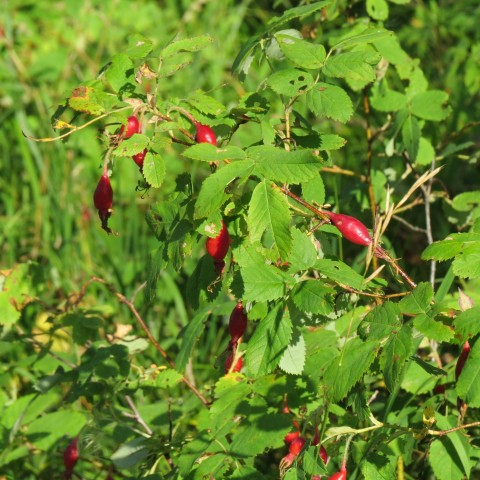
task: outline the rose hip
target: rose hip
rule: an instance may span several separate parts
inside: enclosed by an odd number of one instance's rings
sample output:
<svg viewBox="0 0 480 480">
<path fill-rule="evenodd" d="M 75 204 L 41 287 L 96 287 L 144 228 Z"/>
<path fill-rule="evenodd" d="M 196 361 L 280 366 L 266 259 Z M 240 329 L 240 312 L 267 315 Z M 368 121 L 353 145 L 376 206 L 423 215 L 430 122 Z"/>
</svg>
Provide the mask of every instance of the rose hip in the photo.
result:
<svg viewBox="0 0 480 480">
<path fill-rule="evenodd" d="M 126 130 L 125 129 L 125 125 L 122 125 L 119 132 L 119 137 L 127 139 L 131 137 L 135 134 L 140 132 L 140 124 L 138 118 L 133 115 L 128 117 L 127 121 Z"/>
<path fill-rule="evenodd" d="M 229 323 L 229 328 L 231 339 L 231 345 L 236 345 L 238 341 L 244 334 L 247 326 L 247 317 L 243 309 L 243 305 L 240 301 L 235 307 L 232 312 L 230 316 Z"/>
<path fill-rule="evenodd" d="M 469 342 L 467 342 L 469 341 L 465 342 L 463 346 L 462 351 L 457 361 L 455 372 L 456 377 L 456 381 L 458 381 L 458 379 L 468 358 L 471 348 Z"/>
<path fill-rule="evenodd" d="M 64 463 L 66 472 L 66 475 L 71 475 L 76 464 L 79 458 L 78 441 L 78 437 L 75 437 L 66 448 L 63 455 Z"/>
<path fill-rule="evenodd" d="M 300 453 L 304 446 L 306 442 L 306 441 L 303 437 L 299 436 L 290 443 L 289 451 L 292 455 L 296 456 Z"/>
<path fill-rule="evenodd" d="M 240 357 L 235 365 L 232 369 L 231 368 L 233 363 L 234 357 L 235 352 L 231 352 L 229 356 L 227 358 L 225 362 L 225 373 L 230 373 L 230 368 L 232 373 L 233 372 L 240 372 L 243 366 L 243 357 Z"/>
<path fill-rule="evenodd" d="M 372 241 L 370 234 L 366 226 L 356 218 L 346 215 L 325 211 L 324 213 L 329 216 L 332 222 L 342 234 L 345 238 L 353 243 L 365 246 L 369 246 Z"/>
<path fill-rule="evenodd" d="M 140 170 L 141 171 L 142 171 L 145 157 L 147 153 L 147 149 L 144 149 L 143 151 L 136 154 L 132 156 L 132 157 L 134 161 L 138 166 Z"/>
<path fill-rule="evenodd" d="M 289 444 L 291 443 L 300 436 L 300 432 L 298 431 L 288 433 L 284 438 L 284 442 L 287 444 Z"/>
<path fill-rule="evenodd" d="M 201 143 L 209 143 L 216 146 L 216 136 L 212 129 L 209 126 L 198 123 L 200 122 L 195 122 L 196 132 L 195 138 L 196 142 Z"/>
<path fill-rule="evenodd" d="M 339 472 L 335 473 L 331 476 L 330 476 L 328 480 L 346 480 L 347 478 L 347 471 L 345 467 L 343 466 L 342 466 Z"/>
<path fill-rule="evenodd" d="M 111 215 L 113 200 L 113 192 L 109 178 L 107 172 L 105 165 L 104 170 L 95 190 L 93 199 L 95 208 L 98 210 L 99 217 L 102 223 L 102 228 L 111 234 L 111 230 L 108 226 L 108 220 Z"/>
<path fill-rule="evenodd" d="M 207 238 L 206 244 L 206 248 L 209 255 L 217 262 L 223 261 L 223 260 L 227 254 L 230 244 L 230 238 L 226 227 L 224 222 L 222 220 L 222 228 L 220 232 L 216 237 L 212 238 Z"/>
</svg>

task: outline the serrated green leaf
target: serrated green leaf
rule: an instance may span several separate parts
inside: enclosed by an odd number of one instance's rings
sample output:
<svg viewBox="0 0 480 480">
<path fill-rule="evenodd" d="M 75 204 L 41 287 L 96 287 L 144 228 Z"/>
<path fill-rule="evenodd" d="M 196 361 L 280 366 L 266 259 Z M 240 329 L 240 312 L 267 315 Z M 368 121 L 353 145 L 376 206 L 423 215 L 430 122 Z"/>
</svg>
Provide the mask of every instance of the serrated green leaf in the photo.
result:
<svg viewBox="0 0 480 480">
<path fill-rule="evenodd" d="M 225 202 L 229 195 L 225 193 L 225 190 L 232 181 L 238 178 L 240 182 L 251 175 L 254 169 L 254 162 L 250 159 L 233 162 L 219 169 L 212 175 L 203 181 L 195 207 L 195 214 L 196 218 L 203 218 L 207 217 L 212 213 L 219 209 L 221 205 Z"/>
<path fill-rule="evenodd" d="M 430 91 L 423 92 L 416 95 L 411 99 L 411 112 L 418 117 L 426 120 L 437 121 L 444 120 L 451 112 L 451 107 L 445 105 L 449 97 L 447 93 L 439 90 L 428 90 Z"/>
<path fill-rule="evenodd" d="M 171 57 L 165 58 L 161 64 L 161 69 L 158 74 L 158 79 L 168 77 L 173 75 L 179 71 L 189 66 L 193 61 L 193 54 L 186 52 L 182 52 L 184 53 L 179 53 Z"/>
<path fill-rule="evenodd" d="M 459 397 L 463 399 L 471 407 L 476 408 L 480 407 L 480 342 L 476 341 L 473 345 L 463 368 L 457 382 L 456 387 Z"/>
<path fill-rule="evenodd" d="M 368 15 L 373 19 L 382 21 L 388 19 L 389 9 L 386 0 L 367 0 L 366 4 L 367 10 Z"/>
<path fill-rule="evenodd" d="M 348 286 L 358 290 L 363 289 L 364 278 L 344 262 L 327 259 L 321 259 L 316 261 L 315 268 L 320 274 L 340 284 Z"/>
<path fill-rule="evenodd" d="M 361 44 L 377 42 L 381 43 L 380 41 L 384 42 L 387 37 L 394 37 L 394 33 L 379 27 L 369 27 L 364 30 L 360 33 L 343 39 L 337 43 L 332 46 L 332 49 L 337 49 L 340 47 L 345 48 L 350 47 Z"/>
<path fill-rule="evenodd" d="M 303 68 L 310 69 L 318 69 L 322 67 L 326 56 L 326 52 L 323 45 L 313 44 L 304 40 L 282 33 L 277 33 L 275 36 L 282 51 L 287 58 Z"/>
<path fill-rule="evenodd" d="M 325 372 L 324 379 L 327 390 L 328 397 L 332 402 L 336 402 L 344 398 L 355 384 L 359 381 L 362 376 L 369 368 L 375 357 L 378 346 L 378 342 L 372 342 L 370 341 L 364 342 L 357 337 L 347 341 L 343 348 L 342 354 L 334 359 Z"/>
<path fill-rule="evenodd" d="M 265 264 L 265 258 L 251 246 L 247 247 L 242 247 L 235 251 L 234 255 L 240 267 L 240 272 L 244 285 L 244 300 L 249 301 L 260 302 L 279 299 L 284 295 L 285 288 L 285 284 L 290 278 L 284 273 L 271 265 Z"/>
<path fill-rule="evenodd" d="M 251 376 L 256 377 L 268 374 L 276 368 L 279 363 L 283 353 L 289 344 L 292 334 L 292 325 L 289 316 L 285 314 L 284 305 L 279 303 L 271 310 L 265 318 L 260 321 L 248 343 L 246 358 L 246 363 L 247 371 Z"/>
<path fill-rule="evenodd" d="M 383 370 L 386 385 L 390 393 L 394 391 L 401 376 L 402 371 L 405 365 L 406 360 L 410 357 L 413 348 L 412 333 L 412 328 L 408 325 L 404 325 L 399 328 L 392 331 L 384 348 L 382 354 L 381 363 Z"/>
<path fill-rule="evenodd" d="M 267 83 L 276 93 L 290 97 L 300 95 L 306 93 L 313 86 L 314 82 L 313 78 L 311 74 L 302 70 L 293 68 L 285 69 L 276 72 L 267 78 Z"/>
<path fill-rule="evenodd" d="M 344 78 L 349 81 L 359 82 L 363 85 L 373 82 L 376 79 L 375 70 L 371 65 L 376 65 L 381 58 L 379 54 L 372 54 L 371 52 L 357 51 L 346 52 L 330 57 L 327 61 L 323 70 L 324 74 L 331 77 L 340 78 Z"/>
<path fill-rule="evenodd" d="M 435 260 L 442 261 L 453 258 L 461 252 L 472 246 L 480 246 L 480 234 L 476 233 L 459 233 L 457 234 L 451 234 L 443 240 L 435 242 L 427 247 L 422 254 L 422 260 Z"/>
<path fill-rule="evenodd" d="M 97 116 L 102 114 L 106 111 L 103 100 L 105 93 L 93 87 L 85 86 L 81 86 L 73 90 L 73 91 L 68 100 L 68 104 L 73 110 L 84 113 Z"/>
<path fill-rule="evenodd" d="M 423 368 L 416 362 L 412 361 L 407 366 L 403 375 L 401 386 L 404 390 L 416 395 L 427 393 L 431 394 L 432 391 L 437 381 L 435 377 L 424 368 Z"/>
<path fill-rule="evenodd" d="M 120 53 L 115 55 L 114 55 L 110 64 L 105 73 L 105 77 L 112 88 L 115 92 L 119 92 L 128 83 L 135 84 L 133 64 L 132 61 L 127 54 Z"/>
<path fill-rule="evenodd" d="M 434 294 L 433 290 L 429 282 L 420 282 L 417 286 L 411 293 L 403 298 L 399 303 L 399 308 L 403 313 L 412 314 L 426 313 L 430 309 Z"/>
<path fill-rule="evenodd" d="M 272 31 L 276 30 L 293 19 L 298 18 L 302 18 L 312 14 L 323 8 L 324 8 L 331 4 L 330 0 L 322 1 L 316 2 L 306 5 L 291 8 L 287 10 L 279 17 L 275 17 L 269 20 L 267 24 L 267 31 L 271 32 Z"/>
<path fill-rule="evenodd" d="M 207 319 L 215 310 L 215 306 L 207 306 L 197 312 L 182 331 L 180 335 L 182 342 L 180 349 L 175 360 L 175 368 L 178 372 L 183 373 L 192 354 L 195 344 L 197 341 L 203 330 L 204 324 Z"/>
<path fill-rule="evenodd" d="M 415 162 L 418 154 L 420 137 L 420 128 L 417 120 L 413 115 L 409 115 L 406 119 L 402 127 L 402 138 L 404 145 L 405 149 L 409 156 L 410 162 Z"/>
<path fill-rule="evenodd" d="M 184 100 L 185 102 L 192 106 L 202 113 L 207 115 L 218 116 L 225 110 L 225 106 L 213 97 L 207 95 L 203 92 L 197 91 Z"/>
<path fill-rule="evenodd" d="M 165 58 L 176 54 L 179 52 L 196 52 L 208 46 L 213 42 L 213 38 L 209 35 L 202 35 L 194 37 L 183 39 L 178 39 L 174 40 L 162 49 L 160 55 Z"/>
<path fill-rule="evenodd" d="M 250 201 L 247 220 L 250 238 L 252 243 L 259 242 L 267 230 L 274 244 L 270 246 L 280 260 L 285 260 L 291 250 L 292 240 L 290 230 L 290 213 L 288 203 L 285 196 L 278 190 L 273 188 L 264 180 L 258 184 L 255 188 Z"/>
<path fill-rule="evenodd" d="M 292 247 L 288 261 L 291 267 L 289 267 L 292 271 L 305 270 L 313 266 L 317 257 L 317 251 L 312 241 L 312 237 L 308 236 L 296 228 L 291 228 L 292 238 Z"/>
<path fill-rule="evenodd" d="M 402 326 L 402 317 L 399 308 L 395 303 L 389 301 L 377 306 L 366 315 L 359 327 L 362 335 L 370 340 L 382 340 L 398 333 Z"/>
<path fill-rule="evenodd" d="M 150 140 L 146 135 L 140 134 L 135 134 L 131 137 L 123 140 L 117 148 L 113 150 L 112 155 L 116 157 L 130 157 L 138 153 L 143 151 L 148 145 Z"/>
<path fill-rule="evenodd" d="M 430 375 L 438 376 L 442 375 L 446 377 L 447 373 L 445 370 L 439 368 L 433 364 L 425 361 L 419 357 L 417 356 L 413 356 L 412 354 L 411 360 L 417 364 L 421 369 Z"/>
<path fill-rule="evenodd" d="M 252 37 L 243 45 L 233 62 L 232 66 L 232 70 L 233 74 L 238 73 L 242 76 L 246 75 L 253 60 L 254 56 L 254 52 L 255 48 L 259 46 L 260 42 L 260 37 Z"/>
<path fill-rule="evenodd" d="M 431 164 L 435 158 L 435 151 L 430 141 L 423 137 L 421 137 L 419 143 L 419 149 L 417 154 L 416 163 L 418 165 L 426 166 Z"/>
<path fill-rule="evenodd" d="M 161 155 L 151 152 L 147 152 L 145 157 L 142 171 L 146 181 L 154 188 L 159 188 L 162 184 L 165 178 L 166 172 L 166 167 L 164 159 Z"/>
<path fill-rule="evenodd" d="M 454 337 L 454 332 L 450 328 L 439 321 L 437 321 L 429 314 L 420 314 L 415 317 L 414 322 L 414 327 L 430 339 L 440 342 L 445 342 L 450 340 Z"/>
<path fill-rule="evenodd" d="M 167 368 L 166 370 L 161 371 L 158 375 L 155 380 L 155 386 L 159 388 L 165 389 L 169 389 L 177 385 L 183 378 L 181 374 L 171 368 Z"/>
<path fill-rule="evenodd" d="M 361 470 L 363 475 L 366 480 L 388 480 L 397 478 L 396 469 L 397 471 L 397 455 L 391 450 L 385 449 L 387 452 L 370 452 L 362 463 L 361 466 Z"/>
<path fill-rule="evenodd" d="M 316 115 L 329 118 L 345 123 L 349 120 L 353 113 L 353 105 L 346 91 L 340 87 L 325 83 L 319 82 L 316 87 L 309 91 L 307 95 L 307 104 L 309 109 Z"/>
<path fill-rule="evenodd" d="M 321 161 L 315 155 L 312 150 L 305 150 L 287 151 L 283 149 L 269 146 L 257 146 L 251 147 L 247 150 L 248 158 L 254 160 L 255 164 L 254 172 L 270 180 L 288 183 L 299 183 L 313 178 L 317 176 L 322 165 Z"/>
<path fill-rule="evenodd" d="M 371 92 L 371 96 L 370 101 L 373 108 L 379 111 L 386 112 L 396 112 L 406 107 L 407 103 L 407 98 L 405 94 L 395 91 L 390 89 L 385 79 L 373 85 Z"/>
<path fill-rule="evenodd" d="M 200 143 L 192 146 L 183 151 L 182 155 L 188 158 L 208 162 L 228 160 L 242 160 L 246 158 L 246 154 L 241 148 L 234 146 L 228 146 L 220 148 L 208 143 Z"/>
<path fill-rule="evenodd" d="M 319 280 L 308 280 L 297 283 L 292 293 L 292 297 L 293 301 L 299 310 L 303 312 L 326 315 L 332 313 L 333 309 L 333 300 L 334 290 L 324 284 Z"/>
<path fill-rule="evenodd" d="M 457 255 L 454 260 L 452 265 L 453 267 L 453 273 L 457 276 L 463 278 L 478 278 L 480 275 L 480 244 L 470 246 L 462 252 Z"/>
<path fill-rule="evenodd" d="M 306 355 L 306 350 L 305 341 L 302 334 L 300 334 L 290 342 L 283 354 L 279 364 L 280 369 L 289 374 L 294 375 L 300 375 L 303 371 L 305 363 Z"/>
</svg>

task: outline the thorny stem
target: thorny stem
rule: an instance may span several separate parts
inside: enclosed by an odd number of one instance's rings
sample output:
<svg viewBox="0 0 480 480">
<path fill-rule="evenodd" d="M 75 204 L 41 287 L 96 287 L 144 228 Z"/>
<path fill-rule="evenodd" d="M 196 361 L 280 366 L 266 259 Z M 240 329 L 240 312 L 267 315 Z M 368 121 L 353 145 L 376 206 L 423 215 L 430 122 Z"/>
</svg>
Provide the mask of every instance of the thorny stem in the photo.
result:
<svg viewBox="0 0 480 480">
<path fill-rule="evenodd" d="M 110 284 L 100 277 L 93 276 L 81 289 L 76 299 L 74 304 L 77 304 L 85 294 L 86 289 L 88 285 L 94 282 L 100 283 L 106 286 L 111 293 L 116 296 L 120 303 L 125 304 L 134 316 L 144 331 L 150 341 L 155 348 L 172 368 L 175 368 L 175 363 L 157 341 L 132 302 L 127 299 L 124 295 L 119 292 Z M 184 376 L 182 378 L 183 383 L 196 395 L 205 406 L 209 407 L 210 403 L 208 401 L 196 387 Z"/>
</svg>

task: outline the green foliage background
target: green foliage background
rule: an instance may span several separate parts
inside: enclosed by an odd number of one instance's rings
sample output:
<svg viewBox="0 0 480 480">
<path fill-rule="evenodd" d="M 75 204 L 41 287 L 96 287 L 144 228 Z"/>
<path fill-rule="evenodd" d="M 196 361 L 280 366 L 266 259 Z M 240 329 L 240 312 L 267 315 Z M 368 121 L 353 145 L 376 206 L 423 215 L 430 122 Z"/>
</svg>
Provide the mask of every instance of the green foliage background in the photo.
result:
<svg viewBox="0 0 480 480">
<path fill-rule="evenodd" d="M 414 327 L 443 346 L 438 351 L 444 361 L 448 388 L 453 390 L 455 361 L 462 342 L 479 334 L 475 314 L 480 303 L 478 266 L 480 182 L 478 144 L 480 73 L 480 8 L 476 2 L 380 0 L 333 2 L 336 13 L 325 23 L 319 15 L 293 20 L 281 28 L 296 28 L 312 44 L 334 45 L 343 33 L 368 22 L 394 32 L 404 50 L 419 68 L 409 87 L 448 93 L 448 106 L 430 109 L 439 98 L 428 97 L 415 106 L 425 139 L 413 163 L 419 174 L 429 169 L 434 152 L 436 165 L 444 165 L 429 195 L 432 240 L 440 241 L 454 232 L 463 235 L 427 248 L 425 208 L 421 203 L 392 220 L 384 242 L 419 285 L 414 299 L 378 306 L 361 303 L 349 315 L 348 299 L 337 299 L 335 287 L 294 284 L 290 315 L 279 322 L 280 305 L 265 306 L 283 295 L 273 291 L 286 280 L 278 270 L 266 298 L 260 299 L 254 281 L 242 290 L 235 276 L 230 289 L 255 305 L 248 318 L 260 326 L 250 340 L 246 359 L 253 382 L 223 376 L 224 351 L 228 342 L 228 318 L 234 301 L 225 288 L 211 306 L 197 290 L 212 281 L 203 274 L 212 266 L 204 256 L 204 237 L 190 238 L 185 262 L 159 262 L 158 241 L 151 229 L 157 214 L 164 216 L 181 172 L 189 171 L 196 194 L 210 172 L 207 161 L 213 152 L 171 144 L 162 154 L 168 171 L 162 186 L 143 195 L 134 189 L 141 176 L 130 158 L 116 158 L 112 182 L 116 198 L 111 224 L 119 236 L 108 236 L 101 230 L 91 197 L 101 171 L 103 150 L 97 123 L 61 141 L 39 144 L 24 137 L 55 137 L 50 120 L 73 89 L 96 77 L 104 65 L 139 33 L 161 47 L 178 38 L 211 35 L 213 42 L 194 55 L 192 64 L 160 82 L 158 96 L 181 102 L 200 89 L 230 110 L 246 92 L 261 91 L 274 113 L 260 123 L 241 125 L 229 144 L 242 148 L 271 139 L 282 118 L 285 73 L 270 75 L 284 66 L 270 46 L 271 65 L 259 54 L 268 20 L 299 4 L 287 1 L 141 1 L 33 2 L 11 0 L 0 10 L 0 247 L 2 336 L 0 342 L 0 474 L 8 478 L 58 478 L 62 471 L 62 453 L 70 438 L 81 433 L 80 478 L 167 478 L 247 478 L 278 478 L 278 463 L 286 452 L 282 436 L 291 429 L 291 419 L 282 414 L 284 394 L 309 439 L 323 407 L 322 397 L 312 393 L 320 386 L 304 385 L 322 370 L 333 406 L 328 427 L 369 426 L 365 395 L 379 397 L 370 407 L 377 419 L 420 429 L 424 406 L 434 405 L 439 429 L 455 426 L 456 393 L 450 390 L 444 400 L 430 392 L 441 377 L 434 371 L 429 348 L 412 334 L 412 326 L 398 323 L 400 312 L 415 317 Z M 399 99 L 393 98 L 391 111 L 377 81 L 369 117 L 365 116 L 361 86 L 337 80 L 350 94 L 351 107 L 341 108 L 343 98 L 334 98 L 335 111 L 311 100 L 317 110 L 312 113 L 301 99 L 297 110 L 315 130 L 347 139 L 344 148 L 326 148 L 326 164 L 365 176 L 368 146 L 366 121 L 379 135 L 372 143 L 372 187 L 379 204 L 385 201 L 387 183 L 395 183 L 408 168 L 400 155 L 388 155 Z M 478 474 L 478 427 L 469 430 L 470 442 L 458 432 L 441 441 L 417 443 L 389 432 L 355 437 L 349 478 L 396 478 L 396 459 L 402 453 L 407 478 L 462 478 Z M 337 241 L 326 226 L 318 234 L 327 252 L 353 268 L 338 273 L 326 258 L 310 262 L 300 225 L 291 242 L 304 258 L 288 258 L 301 269 L 313 267 L 360 290 L 366 253 L 356 246 Z M 324 197 L 318 184 L 310 185 L 311 196 L 373 225 L 367 188 L 356 176 L 324 173 Z M 291 329 L 303 307 L 317 319 L 333 311 L 333 304 L 343 312 L 334 329 L 318 329 L 305 336 L 305 376 L 274 374 L 269 366 L 288 339 L 291 359 L 280 364 L 281 370 L 296 374 L 298 347 Z M 384 352 L 418 352 L 417 362 L 410 362 L 402 384 L 388 353 L 375 358 L 374 344 L 392 336 Z M 130 298 L 162 347 L 174 358 L 181 374 L 168 366 L 139 328 L 128 303 Z M 282 171 L 263 171 L 266 179 L 254 188 L 257 205 L 267 201 L 286 209 L 283 197 L 267 189 L 270 179 L 284 181 Z M 310 446 L 300 467 L 290 469 L 288 478 L 306 478 L 322 471 L 315 448 Z M 232 66 L 243 46 L 253 39 L 258 45 L 246 77 L 232 75 Z M 477 307 L 457 315 L 459 334 L 454 338 L 444 312 L 459 308 L 459 287 Z M 247 211 L 248 230 L 258 240 L 269 227 L 260 208 Z M 478 375 L 472 359 L 458 388 L 478 408 L 478 396 L 467 380 Z M 233 243 L 237 258 L 244 272 L 259 262 L 247 247 Z M 213 403 L 209 413 L 181 381 L 183 372 Z M 340 465 L 344 441 L 329 443 L 330 474 Z M 340 380 L 346 371 L 362 373 L 372 367 L 345 399 L 349 389 Z M 342 352 L 347 363 L 342 366 L 336 342 L 359 324 L 359 337 L 349 340 Z M 205 115 L 221 138 L 229 134 L 229 119 Z M 405 85 L 400 66 L 385 78 L 391 90 L 401 91 Z M 411 155 L 416 148 L 403 129 L 394 139 Z M 429 287 L 430 259 L 449 260 L 438 264 L 434 291 Z M 248 158 L 268 162 L 268 150 L 252 150 Z M 281 258 L 290 248 L 288 239 L 278 240 L 276 253 Z M 397 202 L 413 182 L 399 183 L 394 195 Z M 272 350 L 266 354 L 261 339 L 275 334 Z M 132 415 L 131 398 L 152 436 Z M 231 228 L 239 241 L 246 229 L 239 220 Z M 333 78 L 341 78 L 342 64 L 329 67 Z M 445 309 L 436 311 L 430 304 L 434 293 Z M 471 408 L 468 421 L 479 421 L 477 408 Z M 445 461 L 455 458 L 454 467 L 446 473 Z M 238 427 L 233 419 L 234 414 L 247 419 Z M 101 279 L 82 289 L 93 275 Z M 385 277 L 392 282 L 396 272 L 389 270 Z M 378 446 L 388 437 L 388 446 Z"/>
</svg>

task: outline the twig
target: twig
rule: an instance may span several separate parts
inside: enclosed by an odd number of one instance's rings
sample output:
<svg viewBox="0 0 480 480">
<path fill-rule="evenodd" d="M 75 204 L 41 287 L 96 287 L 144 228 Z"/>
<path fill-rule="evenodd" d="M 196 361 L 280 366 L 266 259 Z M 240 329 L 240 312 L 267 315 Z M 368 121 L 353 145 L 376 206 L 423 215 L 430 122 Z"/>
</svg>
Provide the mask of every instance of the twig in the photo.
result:
<svg viewBox="0 0 480 480">
<path fill-rule="evenodd" d="M 141 416 L 132 399 L 129 395 L 125 395 L 125 399 L 131 409 L 133 413 L 133 415 L 125 415 L 134 419 L 138 424 L 142 426 L 148 435 L 151 436 L 153 435 L 153 432 L 146 423 Z"/>
</svg>

